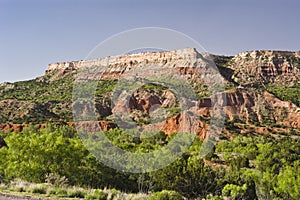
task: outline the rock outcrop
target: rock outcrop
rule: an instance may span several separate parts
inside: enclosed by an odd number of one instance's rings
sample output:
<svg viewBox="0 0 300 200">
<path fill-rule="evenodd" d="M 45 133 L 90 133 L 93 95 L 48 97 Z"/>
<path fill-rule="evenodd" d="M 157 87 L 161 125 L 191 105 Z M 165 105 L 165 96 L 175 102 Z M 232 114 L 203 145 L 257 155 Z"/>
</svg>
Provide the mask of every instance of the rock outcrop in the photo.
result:
<svg viewBox="0 0 300 200">
<path fill-rule="evenodd" d="M 155 52 L 149 53 L 145 52 L 136 54 L 131 54 L 119 56 L 112 56 L 104 58 L 97 59 L 91 60 L 86 60 L 67 62 L 61 62 L 50 64 L 48 65 L 48 69 L 46 70 L 46 74 L 50 73 L 57 70 L 61 70 L 66 72 L 81 69 L 86 67 L 97 66 L 105 66 L 106 68 L 105 72 L 110 73 L 122 72 L 123 73 L 131 69 L 133 65 L 152 63 L 164 63 L 166 64 L 171 61 L 175 61 L 179 63 L 181 61 L 182 66 L 190 65 L 189 61 L 196 59 L 199 54 L 194 48 L 188 48 L 186 49 L 178 50 L 166 52 Z"/>
<path fill-rule="evenodd" d="M 289 84 L 293 84 L 293 81 L 299 80 L 300 76 L 300 52 L 276 51 L 264 51 L 260 51 L 244 52 L 240 53 L 233 58 L 233 63 L 229 66 L 234 72 L 232 76 L 232 80 L 239 84 L 243 86 L 249 85 L 254 86 L 258 86 L 261 84 L 266 84 L 272 82 L 279 82 Z"/>
<path fill-rule="evenodd" d="M 220 112 L 225 113 L 224 126 L 224 134 L 229 135 L 233 130 L 242 133 L 254 132 L 259 133 L 270 133 L 275 131 L 274 125 L 284 129 L 300 129 L 300 108 L 291 102 L 284 101 L 267 91 L 268 84 L 275 84 L 285 87 L 291 87 L 300 82 L 300 52 L 274 51 L 256 51 L 240 53 L 234 57 L 201 55 L 193 48 L 186 49 L 167 52 L 152 52 L 108 57 L 100 59 L 49 64 L 46 74 L 50 81 L 60 80 L 69 75 L 74 79 L 75 73 L 92 66 L 96 69 L 101 69 L 100 72 L 85 74 L 79 78 L 96 80 L 100 78 L 108 80 L 119 80 L 127 81 L 126 77 L 131 76 L 136 72 L 143 73 L 146 67 L 156 66 L 153 71 L 159 79 L 175 79 L 175 76 L 164 77 L 163 72 L 170 70 L 190 86 L 199 100 L 191 100 L 187 97 L 193 96 L 184 85 L 173 81 L 177 88 L 181 88 L 183 99 L 178 98 L 178 94 L 169 88 L 164 87 L 136 88 L 128 98 L 118 102 L 110 102 L 114 95 L 114 91 L 109 91 L 100 97 L 95 105 L 95 110 L 100 121 L 93 124 L 84 121 L 78 126 L 95 130 L 98 125 L 105 131 L 123 125 L 116 118 L 127 119 L 136 125 L 145 128 L 150 123 L 156 123 L 159 128 L 167 134 L 180 131 L 190 131 L 203 138 L 207 137 L 207 132 L 214 108 L 213 90 L 223 94 L 223 98 L 216 101 L 221 107 Z M 0 125 L 0 129 L 7 130 L 21 131 L 30 121 L 33 116 L 37 117 L 41 116 L 41 124 L 51 121 L 51 119 L 62 120 L 59 112 L 62 108 L 71 110 L 74 105 L 84 113 L 92 112 L 92 107 L 85 105 L 84 101 L 73 102 L 58 102 L 52 101 L 40 103 L 22 100 L 10 99 L 0 100 L 0 110 L 5 118 L 7 123 Z M 4 83 L 0 88 L 6 93 L 15 90 L 14 84 Z M 192 111 L 193 115 L 188 112 L 181 112 L 183 108 L 179 105 L 179 101 L 184 101 L 188 108 Z M 74 122 L 69 122 L 68 125 L 75 126 Z M 16 118 L 21 123 L 13 123 Z M 27 120 L 25 124 L 21 124 L 23 119 Z M 163 120 L 156 122 L 155 117 Z M 42 76 L 39 81 L 44 81 Z M 162 80 L 169 83 L 169 80 Z"/>
</svg>

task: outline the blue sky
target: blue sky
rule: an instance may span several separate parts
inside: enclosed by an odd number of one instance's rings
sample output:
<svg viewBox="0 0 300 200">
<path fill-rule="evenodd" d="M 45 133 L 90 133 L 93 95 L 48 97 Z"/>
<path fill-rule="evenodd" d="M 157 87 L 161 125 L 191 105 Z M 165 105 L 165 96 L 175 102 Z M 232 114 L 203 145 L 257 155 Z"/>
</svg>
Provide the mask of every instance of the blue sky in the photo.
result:
<svg viewBox="0 0 300 200">
<path fill-rule="evenodd" d="M 47 67 L 47 64 L 60 61 L 83 60 L 97 44 L 114 34 L 130 29 L 150 26 L 168 28 L 185 33 L 197 41 L 209 52 L 217 54 L 233 55 L 242 51 L 258 49 L 270 49 L 300 51 L 300 26 L 299 22 L 300 16 L 300 1 L 293 0 L 209 0 L 91 0 L 0 0 L 0 83 L 6 81 L 10 82 L 34 78 L 43 74 Z"/>
</svg>

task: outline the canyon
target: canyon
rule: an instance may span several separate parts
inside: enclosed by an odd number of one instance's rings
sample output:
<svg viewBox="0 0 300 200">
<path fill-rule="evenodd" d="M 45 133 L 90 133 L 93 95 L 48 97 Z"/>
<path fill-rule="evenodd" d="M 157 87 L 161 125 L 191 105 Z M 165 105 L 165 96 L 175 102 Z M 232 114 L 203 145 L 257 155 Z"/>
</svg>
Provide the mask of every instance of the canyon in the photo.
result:
<svg viewBox="0 0 300 200">
<path fill-rule="evenodd" d="M 225 136 L 230 137 L 235 134 L 246 134 L 299 133 L 300 127 L 300 109 L 297 102 L 284 99 L 269 88 L 273 87 L 289 88 L 293 88 L 300 99 L 300 95 L 297 89 L 300 79 L 300 52 L 261 50 L 240 53 L 235 56 L 219 56 L 206 53 L 201 55 L 194 47 L 167 52 L 146 52 L 142 53 L 108 57 L 99 59 L 57 63 L 49 64 L 44 76 L 39 77 L 33 80 L 34 84 L 39 84 L 47 89 L 35 89 L 36 94 L 43 95 L 51 100 L 36 100 L 37 96 L 30 100 L 25 97 L 19 98 L 17 92 L 20 88 L 17 83 L 4 83 L 0 85 L 0 93 L 5 95 L 0 101 L 0 110 L 2 114 L 0 129 L 7 131 L 20 131 L 30 124 L 37 124 L 42 127 L 47 123 L 67 124 L 74 127 L 72 108 L 77 102 L 72 102 L 70 87 L 79 75 L 83 75 L 80 71 L 92 66 L 100 71 L 85 74 L 84 78 L 94 80 L 102 79 L 106 81 L 113 80 L 117 82 L 112 87 L 136 73 L 142 76 L 147 76 L 145 69 L 153 66 L 157 76 L 163 82 L 146 83 L 147 87 L 137 88 L 127 98 L 127 104 L 120 103 L 112 105 L 113 89 L 100 95 L 96 100 L 95 107 L 100 127 L 105 131 L 120 126 L 116 117 L 116 113 L 124 113 L 122 117 L 128 117 L 129 122 L 141 127 L 145 128 L 153 123 L 153 115 L 164 115 L 163 120 L 154 123 L 157 128 L 169 135 L 180 130 L 184 116 L 178 102 L 178 94 L 169 88 L 165 87 L 164 83 L 169 83 L 162 75 L 166 72 L 177 75 L 178 80 L 182 80 L 192 87 L 197 99 L 186 104 L 196 117 L 188 129 L 202 138 L 206 137 L 215 104 L 220 104 L 220 112 L 225 114 L 223 132 Z M 69 93 L 66 99 L 59 101 L 53 97 L 49 98 L 47 88 L 60 81 L 64 82 L 57 87 L 63 89 L 62 94 Z M 214 100 L 213 94 L 222 93 L 222 98 Z M 83 114 L 88 109 L 81 101 Z M 38 116 L 43 116 L 42 121 L 34 121 Z M 89 126 L 87 122 L 81 122 L 82 126 Z M 30 91 L 30 86 L 21 86 Z M 15 99 L 10 94 L 15 92 Z M 151 72 L 151 77 L 156 74 Z"/>
</svg>

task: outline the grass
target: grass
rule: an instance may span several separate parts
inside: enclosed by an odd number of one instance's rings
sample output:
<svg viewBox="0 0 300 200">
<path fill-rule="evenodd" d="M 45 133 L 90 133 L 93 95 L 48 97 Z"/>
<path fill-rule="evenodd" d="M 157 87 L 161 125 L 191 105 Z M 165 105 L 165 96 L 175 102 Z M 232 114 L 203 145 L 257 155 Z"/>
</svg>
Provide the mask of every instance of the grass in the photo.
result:
<svg viewBox="0 0 300 200">
<path fill-rule="evenodd" d="M 56 186 L 52 184 L 47 183 L 41 184 L 30 183 L 21 180 L 17 180 L 6 184 L 1 183 L 0 188 L 0 193 L 11 195 L 23 197 L 22 196 L 37 198 L 46 199 L 54 199 L 58 200 L 69 199 L 77 199 L 98 200 L 145 200 L 149 198 L 149 194 L 139 193 L 135 194 L 122 192 L 115 189 L 94 189 L 78 187 L 62 186 Z"/>
</svg>

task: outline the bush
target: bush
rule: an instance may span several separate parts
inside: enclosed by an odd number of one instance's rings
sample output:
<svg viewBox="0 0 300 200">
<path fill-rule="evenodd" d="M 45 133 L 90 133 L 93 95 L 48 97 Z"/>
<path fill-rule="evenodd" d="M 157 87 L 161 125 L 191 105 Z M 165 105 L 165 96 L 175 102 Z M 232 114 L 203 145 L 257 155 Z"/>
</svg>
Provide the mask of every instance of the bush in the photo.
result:
<svg viewBox="0 0 300 200">
<path fill-rule="evenodd" d="M 54 173 L 50 173 L 46 175 L 46 177 L 45 182 L 48 183 L 49 183 L 57 187 L 59 187 L 66 186 L 68 182 L 68 180 L 65 176 L 61 176 L 58 174 Z"/>
<path fill-rule="evenodd" d="M 210 194 L 206 196 L 206 199 L 209 200 L 222 200 L 224 199 L 220 196 L 216 195 L 215 196 L 212 194 Z"/>
<path fill-rule="evenodd" d="M 175 191 L 164 190 L 160 192 L 156 192 L 150 195 L 149 200 L 182 200 L 184 199 L 182 195 Z"/>
<path fill-rule="evenodd" d="M 242 186 L 240 186 L 232 184 L 229 184 L 225 185 L 225 186 L 222 191 L 222 196 L 235 198 L 242 198 L 246 193 L 247 189 L 247 185 L 245 184 Z"/>
<path fill-rule="evenodd" d="M 0 190 L 5 190 L 9 189 L 9 186 L 2 183 L 0 185 Z"/>
<path fill-rule="evenodd" d="M 45 187 L 37 186 L 35 187 L 33 187 L 31 191 L 32 193 L 37 194 L 46 194 L 47 191 Z"/>
<path fill-rule="evenodd" d="M 68 197 L 73 198 L 84 198 L 86 194 L 84 191 L 80 190 L 71 190 L 70 192 L 69 190 Z"/>
<path fill-rule="evenodd" d="M 92 200 L 107 200 L 108 198 L 108 194 L 101 190 L 97 190 L 92 194 L 90 194 L 86 195 L 85 199 Z"/>
<path fill-rule="evenodd" d="M 119 193 L 120 195 L 120 191 L 117 190 L 113 188 L 114 189 L 109 190 L 109 193 L 107 199 L 111 199 L 111 200 L 115 198 L 113 197 L 116 197 Z"/>
<path fill-rule="evenodd" d="M 54 188 L 49 188 L 47 191 L 47 195 L 50 196 L 51 195 L 55 195 L 56 193 L 56 189 Z"/>
<path fill-rule="evenodd" d="M 60 188 L 56 188 L 55 190 L 55 194 L 60 197 L 67 197 L 68 195 L 68 193 L 66 189 Z"/>
<path fill-rule="evenodd" d="M 18 187 L 14 190 L 17 192 L 26 192 L 26 189 L 23 187 Z"/>
</svg>

